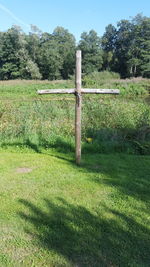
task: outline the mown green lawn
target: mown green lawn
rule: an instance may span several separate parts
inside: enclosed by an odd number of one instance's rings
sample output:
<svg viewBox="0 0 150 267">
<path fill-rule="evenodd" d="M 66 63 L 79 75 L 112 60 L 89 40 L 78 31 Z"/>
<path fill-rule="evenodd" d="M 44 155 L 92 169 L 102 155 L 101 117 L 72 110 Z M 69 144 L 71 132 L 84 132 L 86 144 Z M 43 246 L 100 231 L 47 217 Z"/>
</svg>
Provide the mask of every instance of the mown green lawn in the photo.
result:
<svg viewBox="0 0 150 267">
<path fill-rule="evenodd" d="M 150 266 L 150 162 L 150 157 L 119 154 L 108 155 L 96 154 L 89 154 L 83 155 L 82 165 L 78 168 L 74 163 L 73 158 L 74 154 L 67 154 L 57 153 L 51 150 L 44 151 L 40 153 L 36 153 L 29 149 L 9 149 L 0 149 L 0 217 L 1 237 L 0 246 L 1 250 L 0 259 L 0 266 L 77 266 L 109 266 L 113 267 L 118 266 Z"/>
</svg>

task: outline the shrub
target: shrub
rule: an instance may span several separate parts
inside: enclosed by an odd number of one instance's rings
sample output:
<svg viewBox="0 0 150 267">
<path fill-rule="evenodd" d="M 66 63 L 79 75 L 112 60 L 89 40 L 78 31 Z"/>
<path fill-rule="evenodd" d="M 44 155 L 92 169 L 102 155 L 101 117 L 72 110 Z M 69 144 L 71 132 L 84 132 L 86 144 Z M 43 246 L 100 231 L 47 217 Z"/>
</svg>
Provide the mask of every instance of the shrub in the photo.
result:
<svg viewBox="0 0 150 267">
<path fill-rule="evenodd" d="M 85 76 L 83 79 L 83 83 L 84 87 L 91 87 L 96 86 L 94 87 L 100 86 L 102 85 L 104 81 L 114 79 L 119 79 L 120 77 L 120 75 L 118 73 L 106 71 L 102 71 L 104 72 L 94 72 L 90 74 Z"/>
</svg>

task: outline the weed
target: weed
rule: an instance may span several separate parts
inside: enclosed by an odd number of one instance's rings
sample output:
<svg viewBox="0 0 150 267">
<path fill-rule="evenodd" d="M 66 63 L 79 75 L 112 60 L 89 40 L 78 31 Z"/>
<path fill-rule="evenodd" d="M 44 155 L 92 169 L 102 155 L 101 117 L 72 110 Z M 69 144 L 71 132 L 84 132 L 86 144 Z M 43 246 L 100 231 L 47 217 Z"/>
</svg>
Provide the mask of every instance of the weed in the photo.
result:
<svg viewBox="0 0 150 267">
<path fill-rule="evenodd" d="M 30 146 L 30 144 L 40 151 L 40 147 L 56 147 L 59 149 L 74 149 L 74 98 L 65 96 L 63 98 L 54 96 L 37 96 L 37 89 L 41 88 L 56 88 L 60 87 L 62 88 L 69 87 L 71 82 L 62 81 L 59 83 L 45 82 L 36 84 L 35 82 L 22 83 L 22 86 L 19 82 L 15 85 L 13 82 L 4 86 L 4 81 L 0 87 L 2 99 L 0 107 L 0 144 L 4 146 L 15 143 L 15 142 L 25 146 Z M 145 101 L 144 94 L 139 88 L 143 88 L 141 83 L 145 83 L 145 80 L 132 82 L 113 79 L 109 87 L 113 86 L 116 82 L 117 86 L 122 92 L 121 96 L 83 95 L 82 135 L 83 151 L 108 152 L 113 152 L 142 153 L 149 154 L 149 144 L 150 136 L 149 132 L 150 122 L 150 107 L 149 103 Z M 92 142 L 87 143 L 87 138 L 92 138 Z M 58 140 L 63 140 L 65 147 Z M 139 150 L 140 145 L 145 147 Z"/>
</svg>

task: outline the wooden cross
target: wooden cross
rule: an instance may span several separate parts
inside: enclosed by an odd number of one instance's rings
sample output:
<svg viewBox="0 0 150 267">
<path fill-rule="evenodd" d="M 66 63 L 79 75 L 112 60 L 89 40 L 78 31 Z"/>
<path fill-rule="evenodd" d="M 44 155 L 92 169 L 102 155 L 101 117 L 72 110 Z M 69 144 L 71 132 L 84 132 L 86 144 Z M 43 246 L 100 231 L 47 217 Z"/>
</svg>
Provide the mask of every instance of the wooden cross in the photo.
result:
<svg viewBox="0 0 150 267">
<path fill-rule="evenodd" d="M 79 49 L 76 53 L 76 76 L 75 89 L 54 89 L 40 90 L 39 89 L 38 94 L 42 95 L 43 94 L 74 94 L 76 98 L 75 115 L 75 136 L 76 156 L 76 161 L 77 165 L 79 165 L 81 160 L 81 110 L 82 98 L 82 94 L 86 94 L 85 93 L 89 94 L 93 93 L 98 94 L 119 94 L 119 90 L 117 89 L 91 89 L 85 88 L 83 90 L 81 83 L 81 72 L 82 74 L 81 67 L 81 52 Z"/>
</svg>

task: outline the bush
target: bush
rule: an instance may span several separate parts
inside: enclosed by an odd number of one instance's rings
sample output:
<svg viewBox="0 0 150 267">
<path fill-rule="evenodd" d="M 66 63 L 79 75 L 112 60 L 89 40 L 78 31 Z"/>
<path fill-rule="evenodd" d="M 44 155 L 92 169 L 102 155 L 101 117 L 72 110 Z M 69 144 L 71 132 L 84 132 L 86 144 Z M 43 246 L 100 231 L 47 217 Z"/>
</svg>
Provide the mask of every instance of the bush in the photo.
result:
<svg viewBox="0 0 150 267">
<path fill-rule="evenodd" d="M 121 95 L 125 96 L 134 97 L 140 96 L 144 96 L 148 95 L 150 86 L 150 81 L 146 79 L 139 78 L 129 79 L 119 79 L 119 74 L 117 73 L 105 71 L 103 72 L 94 72 L 88 75 L 84 76 L 83 81 L 83 86 L 87 88 L 110 88 L 115 89 L 115 88 L 120 90 Z"/>
<path fill-rule="evenodd" d="M 105 81 L 107 80 L 118 79 L 120 78 L 120 75 L 118 73 L 106 71 L 102 71 L 104 72 L 94 72 L 90 74 L 85 76 L 83 79 L 83 86 L 86 87 L 91 87 L 95 86 L 96 87 L 101 86 L 104 82 Z"/>
<path fill-rule="evenodd" d="M 120 90 L 122 95 L 127 96 L 146 96 L 148 93 L 147 88 L 143 86 L 140 84 L 130 83 L 128 83 L 122 86 L 121 84 L 119 87 Z"/>
</svg>

